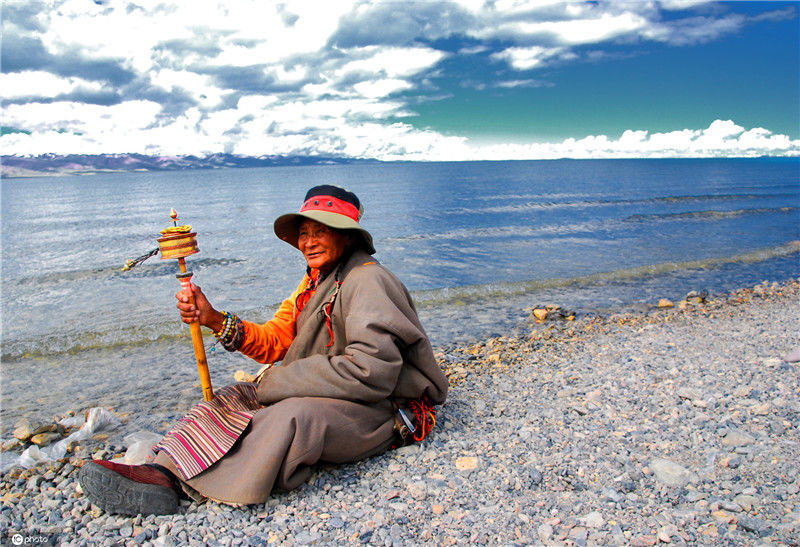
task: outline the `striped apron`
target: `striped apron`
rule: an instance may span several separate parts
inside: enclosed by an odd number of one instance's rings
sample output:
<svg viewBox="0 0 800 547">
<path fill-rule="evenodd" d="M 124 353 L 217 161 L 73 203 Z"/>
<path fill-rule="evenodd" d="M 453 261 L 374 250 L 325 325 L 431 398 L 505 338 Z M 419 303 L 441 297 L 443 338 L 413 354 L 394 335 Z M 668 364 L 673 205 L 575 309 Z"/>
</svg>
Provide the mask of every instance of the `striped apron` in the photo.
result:
<svg viewBox="0 0 800 547">
<path fill-rule="evenodd" d="M 164 451 L 173 459 L 182 475 L 182 479 L 189 480 L 212 465 L 228 452 L 245 430 L 256 412 L 263 407 L 257 401 L 257 386 L 253 383 L 237 383 L 218 390 L 212 400 L 199 403 L 192 408 L 187 415 L 176 424 L 154 448 L 155 452 Z"/>
</svg>

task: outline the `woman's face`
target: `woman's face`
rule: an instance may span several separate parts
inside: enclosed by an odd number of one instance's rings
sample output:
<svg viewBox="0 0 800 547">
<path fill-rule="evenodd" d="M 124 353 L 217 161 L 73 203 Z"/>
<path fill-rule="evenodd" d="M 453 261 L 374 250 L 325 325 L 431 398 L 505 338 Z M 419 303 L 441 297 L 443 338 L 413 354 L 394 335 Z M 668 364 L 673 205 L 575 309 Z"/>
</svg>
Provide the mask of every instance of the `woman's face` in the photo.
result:
<svg viewBox="0 0 800 547">
<path fill-rule="evenodd" d="M 338 262 L 344 252 L 349 241 L 349 236 L 344 233 L 328 227 L 316 221 L 309 219 L 305 219 L 299 224 L 298 247 L 307 261 L 309 267 L 320 270 L 325 273 L 329 272 Z"/>
</svg>

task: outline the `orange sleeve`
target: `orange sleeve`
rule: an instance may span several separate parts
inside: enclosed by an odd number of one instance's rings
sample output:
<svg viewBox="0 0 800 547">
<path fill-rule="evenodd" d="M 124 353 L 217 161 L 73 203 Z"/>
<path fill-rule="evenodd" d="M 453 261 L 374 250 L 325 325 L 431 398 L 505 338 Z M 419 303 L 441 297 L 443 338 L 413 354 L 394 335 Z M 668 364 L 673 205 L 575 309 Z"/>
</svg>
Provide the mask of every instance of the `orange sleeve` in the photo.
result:
<svg viewBox="0 0 800 547">
<path fill-rule="evenodd" d="M 266 323 L 259 324 L 246 321 L 242 321 L 244 328 L 244 337 L 239 351 L 260 363 L 273 363 L 283 358 L 296 335 L 295 301 L 297 297 L 307 286 L 310 278 L 306 274 L 296 290 L 288 299 L 284 300 L 272 319 Z"/>
</svg>

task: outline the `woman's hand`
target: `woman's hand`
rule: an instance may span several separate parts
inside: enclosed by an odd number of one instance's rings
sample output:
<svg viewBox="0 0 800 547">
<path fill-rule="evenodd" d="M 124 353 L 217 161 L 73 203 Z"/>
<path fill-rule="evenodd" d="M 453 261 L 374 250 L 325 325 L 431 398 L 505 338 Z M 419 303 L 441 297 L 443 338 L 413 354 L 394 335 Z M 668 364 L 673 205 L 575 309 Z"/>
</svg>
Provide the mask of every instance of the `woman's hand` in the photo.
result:
<svg viewBox="0 0 800 547">
<path fill-rule="evenodd" d="M 194 284 L 190 284 L 190 288 L 179 291 L 175 296 L 178 301 L 177 306 L 181 315 L 181 320 L 185 323 L 190 324 L 196 322 L 211 329 L 216 332 L 221 330 L 224 320 L 224 316 L 212 306 L 200 288 Z M 194 297 L 194 304 L 192 304 L 191 299 L 192 294 Z"/>
</svg>

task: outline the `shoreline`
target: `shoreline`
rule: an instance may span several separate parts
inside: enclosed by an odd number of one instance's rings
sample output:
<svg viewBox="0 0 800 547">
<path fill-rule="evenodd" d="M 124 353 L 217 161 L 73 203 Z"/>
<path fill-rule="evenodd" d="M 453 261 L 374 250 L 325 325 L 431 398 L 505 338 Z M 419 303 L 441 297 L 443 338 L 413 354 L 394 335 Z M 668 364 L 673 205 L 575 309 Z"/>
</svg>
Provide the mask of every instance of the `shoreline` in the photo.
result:
<svg viewBox="0 0 800 547">
<path fill-rule="evenodd" d="M 800 282 L 763 284 L 677 307 L 533 324 L 522 337 L 493 337 L 479 342 L 435 349 L 437 358 L 451 380 L 451 390 L 430 440 L 350 465 L 318 467 L 310 481 L 291 493 L 274 493 L 266 504 L 236 509 L 214 503 L 185 503 L 177 516 L 124 518 L 96 511 L 75 488 L 80 460 L 125 453 L 113 431 L 77 446 L 64 461 L 27 470 L 13 469 L 0 480 L 0 530 L 46 536 L 61 542 L 164 544 L 198 541 L 219 542 L 255 535 L 265 542 L 296 543 L 495 543 L 628 544 L 746 542 L 766 541 L 789 545 L 800 530 L 800 476 L 795 462 L 800 458 L 800 406 L 797 388 L 798 365 L 783 362 L 781 357 L 800 344 Z"/>
<path fill-rule="evenodd" d="M 653 303 L 626 304 L 614 310 L 608 308 L 594 312 L 583 314 L 575 320 L 565 320 L 560 306 L 551 304 L 538 304 L 528 307 L 527 333 L 513 336 L 492 336 L 470 343 L 458 343 L 448 348 L 434 348 L 438 361 L 445 371 L 452 385 L 457 384 L 473 371 L 461 364 L 459 360 L 473 363 L 472 367 L 502 366 L 501 370 L 508 370 L 509 353 L 528 352 L 536 350 L 564 351 L 570 344 L 579 342 L 583 337 L 621 325 L 635 326 L 685 320 L 700 320 L 704 318 L 714 318 L 715 314 L 727 312 L 762 299 L 769 301 L 786 299 L 788 294 L 800 298 L 800 277 L 780 283 L 765 281 L 752 287 L 736 289 L 729 292 L 713 295 L 691 291 L 684 299 L 673 301 L 665 298 Z M 557 310 L 544 320 L 537 320 L 533 311 L 553 306 Z M 510 361 L 519 364 L 523 361 L 519 356 L 511 356 Z M 800 325 L 795 334 L 800 347 Z M 574 316 L 575 312 L 565 311 Z"/>
</svg>

